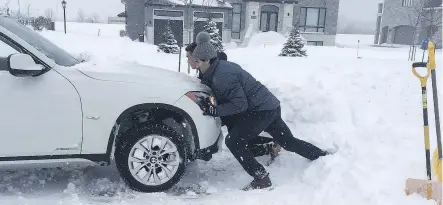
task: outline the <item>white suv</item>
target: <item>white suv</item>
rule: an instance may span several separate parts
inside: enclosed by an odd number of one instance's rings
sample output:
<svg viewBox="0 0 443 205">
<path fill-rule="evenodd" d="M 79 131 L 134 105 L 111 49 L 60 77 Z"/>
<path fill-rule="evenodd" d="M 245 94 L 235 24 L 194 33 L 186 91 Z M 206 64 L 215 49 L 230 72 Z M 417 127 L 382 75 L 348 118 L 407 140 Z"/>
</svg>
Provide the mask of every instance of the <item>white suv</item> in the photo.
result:
<svg viewBox="0 0 443 205">
<path fill-rule="evenodd" d="M 7 17 L 0 17 L 0 120 L 2 133 L 0 137 L 0 165 L 10 167 L 14 165 L 42 164 L 46 166 L 64 166 L 70 163 L 94 162 L 103 165 L 109 165 L 111 160 L 115 160 L 119 172 L 130 188 L 143 192 L 156 192 L 168 189 L 178 182 L 184 173 L 187 163 L 197 159 L 208 160 L 218 151 L 223 139 L 220 119 L 202 115 L 200 99 L 211 96 L 210 89 L 200 84 L 198 80 L 185 74 L 152 67 L 143 67 L 143 72 L 135 73 L 128 72 L 124 73 L 99 72 L 93 69 L 80 69 L 89 66 L 101 66 L 81 62 L 37 33 Z"/>
</svg>

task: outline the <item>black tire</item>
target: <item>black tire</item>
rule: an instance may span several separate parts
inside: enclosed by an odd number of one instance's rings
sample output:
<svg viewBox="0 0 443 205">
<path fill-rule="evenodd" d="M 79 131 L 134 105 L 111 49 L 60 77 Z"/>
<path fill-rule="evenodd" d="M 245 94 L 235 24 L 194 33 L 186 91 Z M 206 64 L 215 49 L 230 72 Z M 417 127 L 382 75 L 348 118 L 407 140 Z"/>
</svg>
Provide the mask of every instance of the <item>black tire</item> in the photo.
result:
<svg viewBox="0 0 443 205">
<path fill-rule="evenodd" d="M 169 127 L 163 124 L 157 124 L 150 123 L 144 124 L 137 125 L 131 128 L 124 133 L 117 139 L 115 151 L 115 162 L 120 175 L 130 188 L 136 191 L 151 193 L 152 192 L 162 192 L 168 190 L 182 178 L 186 168 L 186 152 L 185 143 L 183 143 L 179 134 Z M 147 185 L 140 182 L 131 174 L 128 162 L 129 155 L 133 146 L 140 140 L 151 134 L 159 135 L 168 139 L 175 145 L 178 151 L 180 159 L 178 168 L 174 175 L 168 181 L 158 185 Z"/>
</svg>

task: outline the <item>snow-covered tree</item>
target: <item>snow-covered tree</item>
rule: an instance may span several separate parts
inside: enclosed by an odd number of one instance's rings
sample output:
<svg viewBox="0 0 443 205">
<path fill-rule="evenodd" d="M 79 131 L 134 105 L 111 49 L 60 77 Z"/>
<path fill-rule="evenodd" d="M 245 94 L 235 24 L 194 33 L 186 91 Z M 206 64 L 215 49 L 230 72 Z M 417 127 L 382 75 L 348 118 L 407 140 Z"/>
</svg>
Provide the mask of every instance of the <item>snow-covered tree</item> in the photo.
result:
<svg viewBox="0 0 443 205">
<path fill-rule="evenodd" d="M 163 34 L 164 42 L 159 44 L 158 47 L 158 52 L 162 51 L 165 53 L 170 53 L 175 54 L 179 53 L 179 48 L 176 40 L 171 30 L 169 25 L 166 26 L 166 30 Z"/>
<path fill-rule="evenodd" d="M 204 27 L 204 31 L 208 32 L 210 34 L 211 40 L 212 41 L 210 41 L 217 51 L 222 51 L 224 50 L 221 37 L 219 34 L 219 30 L 218 30 L 216 22 L 212 21 L 214 20 L 209 19 Z"/>
<path fill-rule="evenodd" d="M 291 31 L 290 35 L 287 41 L 284 45 L 280 54 L 278 55 L 281 56 L 300 57 L 307 56 L 307 51 L 302 37 L 297 26 L 294 26 Z"/>
<path fill-rule="evenodd" d="M 51 21 L 51 20 L 42 16 L 38 16 L 40 17 L 34 19 L 31 23 L 32 27 L 37 31 L 41 31 L 45 28 L 49 30 L 51 26 L 50 27 Z"/>
</svg>

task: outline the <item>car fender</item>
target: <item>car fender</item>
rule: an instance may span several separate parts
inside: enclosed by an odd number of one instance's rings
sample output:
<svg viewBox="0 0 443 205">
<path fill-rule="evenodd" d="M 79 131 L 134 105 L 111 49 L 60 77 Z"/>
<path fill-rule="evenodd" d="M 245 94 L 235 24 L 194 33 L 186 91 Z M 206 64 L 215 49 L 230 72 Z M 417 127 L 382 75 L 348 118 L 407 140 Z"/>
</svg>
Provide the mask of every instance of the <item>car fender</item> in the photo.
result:
<svg viewBox="0 0 443 205">
<path fill-rule="evenodd" d="M 83 133 L 82 154 L 102 154 L 107 152 L 109 137 L 116 122 L 120 115 L 127 109 L 137 105 L 146 104 L 157 104 L 172 105 L 186 92 L 180 89 L 168 91 L 167 95 L 162 91 L 143 84 L 122 82 L 115 82 L 96 80 L 84 75 L 80 72 L 74 69 L 68 71 L 67 68 L 55 68 L 63 75 L 76 87 L 81 97 L 83 117 Z"/>
</svg>

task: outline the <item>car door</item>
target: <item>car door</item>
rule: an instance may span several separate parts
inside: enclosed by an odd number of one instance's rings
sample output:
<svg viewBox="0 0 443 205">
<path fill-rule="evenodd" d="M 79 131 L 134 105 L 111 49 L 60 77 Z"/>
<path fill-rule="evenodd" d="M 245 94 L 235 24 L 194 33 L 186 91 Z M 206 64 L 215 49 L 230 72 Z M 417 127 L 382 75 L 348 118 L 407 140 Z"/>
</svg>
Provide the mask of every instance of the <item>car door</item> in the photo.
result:
<svg viewBox="0 0 443 205">
<path fill-rule="evenodd" d="M 80 154 L 82 138 L 82 114 L 80 98 L 75 88 L 66 78 L 55 71 L 51 70 L 42 75 L 34 77 L 15 77 L 9 73 L 7 61 L 8 56 L 15 53 L 22 53 L 19 46 L 17 46 L 0 35 L 0 123 L 1 127 L 0 132 L 0 157 L 22 157 L 21 159 L 31 159 L 38 158 L 37 156 L 52 156 L 61 155 Z"/>
</svg>

